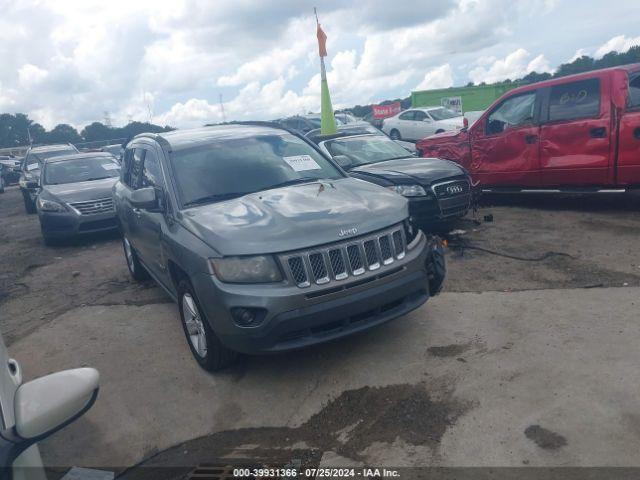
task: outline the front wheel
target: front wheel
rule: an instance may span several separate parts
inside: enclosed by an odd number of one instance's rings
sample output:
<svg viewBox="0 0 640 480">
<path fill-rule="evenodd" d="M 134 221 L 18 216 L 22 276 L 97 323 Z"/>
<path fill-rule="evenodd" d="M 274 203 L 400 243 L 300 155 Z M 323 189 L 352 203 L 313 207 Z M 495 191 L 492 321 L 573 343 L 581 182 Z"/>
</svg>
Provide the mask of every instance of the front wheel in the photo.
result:
<svg viewBox="0 0 640 480">
<path fill-rule="evenodd" d="M 203 313 L 190 282 L 182 279 L 178 286 L 178 302 L 183 328 L 190 349 L 195 359 L 202 368 L 208 371 L 217 371 L 233 364 L 238 357 L 237 353 L 225 347 L 214 333 Z"/>
<path fill-rule="evenodd" d="M 131 275 L 136 281 L 140 282 L 146 280 L 150 278 L 149 274 L 145 268 L 142 265 L 139 260 L 137 253 L 133 248 L 130 242 L 125 235 L 122 240 L 124 253 L 128 269 Z"/>
<path fill-rule="evenodd" d="M 442 243 L 438 237 L 436 237 L 431 241 L 429 256 L 427 260 L 427 267 L 430 295 L 437 295 L 442 289 L 443 284 L 446 277 L 446 262 Z"/>
<path fill-rule="evenodd" d="M 391 139 L 396 140 L 401 140 L 401 136 L 399 131 L 396 129 L 392 129 L 389 134 Z"/>
</svg>

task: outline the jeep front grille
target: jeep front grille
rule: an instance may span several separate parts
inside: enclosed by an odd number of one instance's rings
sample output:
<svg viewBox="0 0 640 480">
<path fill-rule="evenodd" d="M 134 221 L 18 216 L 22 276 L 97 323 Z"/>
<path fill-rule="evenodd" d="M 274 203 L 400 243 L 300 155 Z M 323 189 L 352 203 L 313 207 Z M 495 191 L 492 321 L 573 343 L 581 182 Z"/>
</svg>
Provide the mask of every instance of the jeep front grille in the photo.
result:
<svg viewBox="0 0 640 480">
<path fill-rule="evenodd" d="M 307 287 L 313 284 L 321 285 L 361 275 L 368 271 L 376 270 L 387 266 L 404 257 L 406 252 L 406 242 L 403 228 L 400 224 L 390 229 L 318 248 L 306 251 L 293 252 L 280 255 L 280 258 L 291 281 L 301 288 Z"/>
</svg>

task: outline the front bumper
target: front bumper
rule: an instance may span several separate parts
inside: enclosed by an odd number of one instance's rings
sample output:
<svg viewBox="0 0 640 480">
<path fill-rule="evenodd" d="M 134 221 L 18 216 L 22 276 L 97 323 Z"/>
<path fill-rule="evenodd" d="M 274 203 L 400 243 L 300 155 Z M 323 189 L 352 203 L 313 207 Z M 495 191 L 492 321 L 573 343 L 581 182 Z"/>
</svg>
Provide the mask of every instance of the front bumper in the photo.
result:
<svg viewBox="0 0 640 480">
<path fill-rule="evenodd" d="M 425 238 L 408 253 L 404 262 L 394 269 L 369 278 L 365 284 L 360 280 L 343 283 L 343 289 L 329 288 L 325 292 L 309 291 L 290 284 L 256 285 L 237 285 L 220 283 L 215 277 L 205 274 L 195 276 L 192 281 L 206 317 L 223 344 L 234 350 L 245 353 L 269 353 L 296 349 L 346 336 L 386 322 L 412 311 L 427 301 L 429 297 L 429 275 L 427 263 L 435 246 L 435 240 Z M 260 308 L 266 310 L 266 317 L 259 327 L 245 328 L 235 325 L 230 313 L 231 307 Z"/>
<path fill-rule="evenodd" d="M 46 212 L 38 211 L 39 218 L 43 234 L 51 238 L 69 238 L 77 235 L 112 230 L 117 228 L 117 224 L 115 211 L 90 215 L 83 215 L 71 210 L 63 212 Z"/>
</svg>

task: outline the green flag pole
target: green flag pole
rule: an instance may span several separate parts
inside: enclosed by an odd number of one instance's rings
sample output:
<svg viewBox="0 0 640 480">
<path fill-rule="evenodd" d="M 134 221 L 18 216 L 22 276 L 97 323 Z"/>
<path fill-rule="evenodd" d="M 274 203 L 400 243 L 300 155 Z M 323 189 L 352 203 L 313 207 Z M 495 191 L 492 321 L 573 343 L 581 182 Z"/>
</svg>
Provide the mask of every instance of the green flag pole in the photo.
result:
<svg viewBox="0 0 640 480">
<path fill-rule="evenodd" d="M 322 73 L 321 78 L 321 135 L 329 135 L 337 133 L 337 128 L 334 114 L 325 70 L 324 59 L 325 58 L 321 57 L 321 69 Z"/>
</svg>

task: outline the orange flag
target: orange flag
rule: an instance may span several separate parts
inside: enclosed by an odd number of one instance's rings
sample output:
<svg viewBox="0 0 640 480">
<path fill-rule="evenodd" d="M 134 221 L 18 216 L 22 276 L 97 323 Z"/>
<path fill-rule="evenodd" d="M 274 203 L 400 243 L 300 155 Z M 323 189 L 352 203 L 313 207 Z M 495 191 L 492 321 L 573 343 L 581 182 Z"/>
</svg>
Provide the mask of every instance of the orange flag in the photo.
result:
<svg viewBox="0 0 640 480">
<path fill-rule="evenodd" d="M 319 56 L 322 57 L 326 57 L 327 55 L 326 44 L 327 37 L 325 33 L 322 29 L 319 23 L 317 23 L 317 35 L 319 50 Z"/>
</svg>

